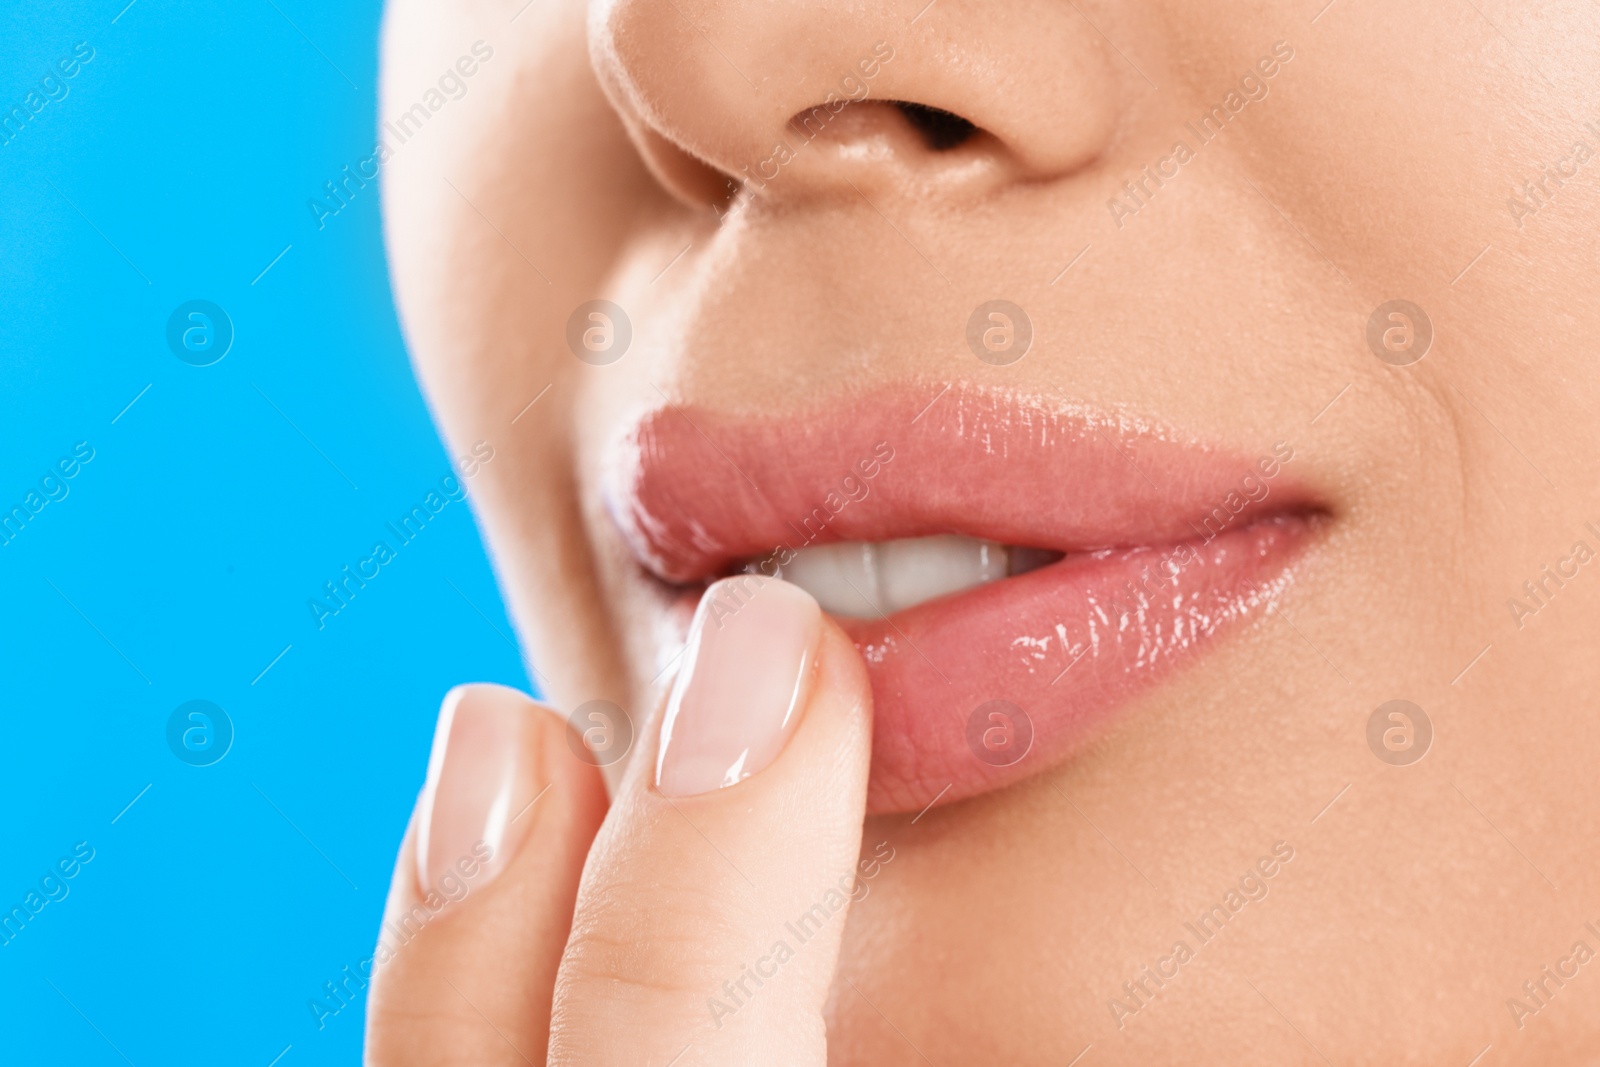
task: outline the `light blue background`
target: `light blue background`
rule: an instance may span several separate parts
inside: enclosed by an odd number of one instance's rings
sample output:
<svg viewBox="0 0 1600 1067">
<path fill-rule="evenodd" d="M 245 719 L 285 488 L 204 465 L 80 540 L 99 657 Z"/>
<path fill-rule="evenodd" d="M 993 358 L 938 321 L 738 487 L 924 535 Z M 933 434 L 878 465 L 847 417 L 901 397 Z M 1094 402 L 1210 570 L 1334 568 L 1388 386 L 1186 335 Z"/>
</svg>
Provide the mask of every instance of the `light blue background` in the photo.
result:
<svg viewBox="0 0 1600 1067">
<path fill-rule="evenodd" d="M 0 107 L 10 109 L 80 40 L 96 55 L 0 154 L 0 511 L 19 504 L 56 460 L 87 440 L 96 455 L 0 554 L 4 773 L 0 911 L 18 905 L 55 861 L 86 840 L 96 856 L 0 953 L 0 1062 L 88 1065 L 224 1064 L 291 1067 L 358 1062 L 364 1000 L 317 1025 L 307 1001 L 371 952 L 397 845 L 422 778 L 437 703 L 451 684 L 475 678 L 528 686 L 467 506 L 452 503 L 320 632 L 305 603 L 345 564 L 354 564 L 450 470 L 407 365 L 388 287 L 374 184 L 319 230 L 306 202 L 345 166 L 372 154 L 380 5 L 247 0 L 221 4 L 53 0 L 0 14 Z M 201 369 L 175 359 L 163 336 L 172 309 L 197 297 L 223 306 L 237 331 L 230 353 Z M 168 715 L 193 698 L 216 702 L 237 730 L 231 752 L 210 768 L 180 763 L 164 738 Z"/>
</svg>

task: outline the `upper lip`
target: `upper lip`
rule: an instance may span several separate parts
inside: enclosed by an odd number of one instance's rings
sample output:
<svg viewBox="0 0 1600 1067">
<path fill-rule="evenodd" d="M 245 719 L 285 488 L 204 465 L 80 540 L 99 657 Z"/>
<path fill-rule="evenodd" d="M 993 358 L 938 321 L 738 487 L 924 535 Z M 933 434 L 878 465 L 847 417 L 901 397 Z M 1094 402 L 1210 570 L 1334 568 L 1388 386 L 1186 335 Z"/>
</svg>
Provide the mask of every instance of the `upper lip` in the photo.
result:
<svg viewBox="0 0 1600 1067">
<path fill-rule="evenodd" d="M 610 456 L 605 487 L 608 506 L 637 558 L 659 578 L 685 584 L 721 575 L 743 562 L 804 545 L 846 540 L 872 541 L 951 533 L 1072 554 L 1103 549 L 1174 544 L 1275 513 L 1325 511 L 1306 485 L 1280 468 L 1266 477 L 1255 458 L 1194 441 L 1150 421 L 1058 401 L 1047 402 L 999 391 L 936 385 L 912 390 L 894 390 L 840 402 L 821 412 L 766 418 L 727 415 L 703 408 L 666 404 L 636 419 Z M 1273 445 L 1260 448 L 1270 461 Z"/>
</svg>

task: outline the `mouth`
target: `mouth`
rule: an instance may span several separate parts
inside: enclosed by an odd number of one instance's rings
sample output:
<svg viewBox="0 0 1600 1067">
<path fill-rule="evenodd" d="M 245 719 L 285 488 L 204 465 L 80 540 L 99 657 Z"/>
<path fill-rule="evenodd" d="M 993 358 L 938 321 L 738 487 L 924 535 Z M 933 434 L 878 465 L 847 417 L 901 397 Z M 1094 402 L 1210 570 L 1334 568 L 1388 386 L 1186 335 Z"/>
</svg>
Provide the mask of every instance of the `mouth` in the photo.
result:
<svg viewBox="0 0 1600 1067">
<path fill-rule="evenodd" d="M 1328 520 L 1328 508 L 1292 473 L 1293 445 L 1276 441 L 1252 457 L 1197 444 L 1139 419 L 987 390 L 936 386 L 860 397 L 800 417 L 758 418 L 669 405 L 641 414 L 607 459 L 605 494 L 613 518 L 643 569 L 669 588 L 684 620 L 707 582 L 742 570 L 781 578 L 806 588 L 855 641 L 872 679 L 875 713 L 870 812 L 917 811 L 1002 787 L 1066 759 L 1146 693 L 1250 616 L 1264 613 L 1292 580 L 1292 563 Z"/>
</svg>

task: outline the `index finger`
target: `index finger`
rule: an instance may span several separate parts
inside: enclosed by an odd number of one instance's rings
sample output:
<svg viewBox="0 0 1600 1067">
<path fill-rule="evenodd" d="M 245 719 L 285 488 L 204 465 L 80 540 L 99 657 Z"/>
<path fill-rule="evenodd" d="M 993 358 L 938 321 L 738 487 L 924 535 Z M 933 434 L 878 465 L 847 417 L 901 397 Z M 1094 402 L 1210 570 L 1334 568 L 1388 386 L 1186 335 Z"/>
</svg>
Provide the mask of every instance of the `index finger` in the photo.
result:
<svg viewBox="0 0 1600 1067">
<path fill-rule="evenodd" d="M 683 668 L 664 714 L 658 747 L 631 766 L 589 856 L 556 989 L 549 1052 L 550 1064 L 786 1064 L 819 1067 L 826 1062 L 825 1005 L 857 876 L 870 754 L 871 696 L 864 666 L 849 639 L 822 615 L 812 597 L 789 583 L 747 576 L 715 583 L 696 612 Z"/>
</svg>

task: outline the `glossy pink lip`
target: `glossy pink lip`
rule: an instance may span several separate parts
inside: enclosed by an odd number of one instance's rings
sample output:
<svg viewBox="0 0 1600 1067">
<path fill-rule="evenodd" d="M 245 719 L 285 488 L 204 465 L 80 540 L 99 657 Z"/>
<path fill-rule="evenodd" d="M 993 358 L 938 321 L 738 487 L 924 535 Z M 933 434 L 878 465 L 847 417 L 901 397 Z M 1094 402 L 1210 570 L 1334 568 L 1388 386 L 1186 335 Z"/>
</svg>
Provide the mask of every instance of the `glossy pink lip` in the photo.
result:
<svg viewBox="0 0 1600 1067">
<path fill-rule="evenodd" d="M 754 418 L 668 405 L 641 416 L 610 459 L 606 492 L 613 515 L 639 560 L 664 581 L 692 584 L 792 548 L 838 540 L 878 541 L 948 532 L 1067 553 L 1064 559 L 1034 571 L 927 602 L 876 620 L 840 620 L 862 651 L 872 679 L 876 714 L 869 808 L 874 812 L 911 811 L 997 788 L 1044 768 L 1082 744 L 1104 720 L 1235 620 L 1264 609 L 1289 578 L 1288 562 L 1321 522 L 1323 508 L 1288 471 L 1294 449 L 1281 441 L 1252 459 L 1185 442 L 1139 421 L 987 391 L 937 387 L 858 398 L 802 417 Z"/>
</svg>

